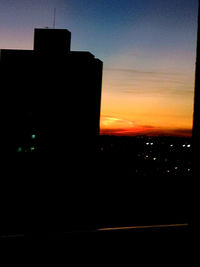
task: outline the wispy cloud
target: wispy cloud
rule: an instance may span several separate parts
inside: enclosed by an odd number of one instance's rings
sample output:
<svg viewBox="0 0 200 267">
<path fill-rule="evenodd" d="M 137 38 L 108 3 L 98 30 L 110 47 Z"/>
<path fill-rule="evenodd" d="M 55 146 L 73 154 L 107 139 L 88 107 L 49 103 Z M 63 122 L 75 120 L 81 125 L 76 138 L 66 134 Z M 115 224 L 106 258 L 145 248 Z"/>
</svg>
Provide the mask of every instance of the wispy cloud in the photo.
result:
<svg viewBox="0 0 200 267">
<path fill-rule="evenodd" d="M 143 70 L 135 69 L 131 69 L 115 68 L 105 67 L 104 69 L 105 71 L 118 72 L 129 73 L 133 74 L 150 75 L 159 75 L 168 76 L 170 75 L 175 76 L 179 75 L 180 76 L 184 75 L 183 73 L 173 72 L 163 72 L 155 70 L 153 71 Z"/>
<path fill-rule="evenodd" d="M 151 126 L 144 126 L 140 125 L 142 126 L 136 128 L 128 129 L 114 128 L 116 129 L 108 128 L 101 128 L 100 130 L 100 134 L 103 135 L 107 135 L 126 136 L 147 135 L 148 136 L 167 136 L 186 137 L 191 137 L 192 135 L 192 129 L 185 129 L 177 128 L 177 129 L 159 128 Z"/>
<path fill-rule="evenodd" d="M 193 78 L 183 73 L 173 72 L 150 71 L 146 70 L 129 69 L 111 68 L 105 68 L 105 71 L 109 71 L 104 74 L 104 83 L 106 86 L 107 90 L 110 90 L 116 93 L 134 94 L 151 95 L 181 95 L 179 96 L 187 95 L 191 95 L 192 98 L 193 90 L 193 82 L 194 84 Z"/>
<path fill-rule="evenodd" d="M 157 136 L 184 136 L 191 137 L 192 133 L 192 129 L 188 128 L 180 128 L 176 127 L 172 128 L 163 127 L 159 127 L 151 125 L 140 124 L 133 121 L 126 120 L 112 116 L 106 115 L 102 115 L 101 117 L 101 121 L 100 134 L 105 135 L 109 135 L 130 136 L 140 135 Z"/>
<path fill-rule="evenodd" d="M 193 91 L 188 89 L 184 90 L 173 88 L 175 89 L 168 89 L 162 88 L 164 89 L 156 88 L 149 88 L 148 90 L 146 89 L 145 91 L 140 88 L 130 88 L 122 91 L 122 93 L 133 94 L 138 94 L 143 95 L 149 93 L 147 94 L 166 95 L 181 95 L 179 96 L 187 95 L 192 97 L 193 93 L 194 93 Z"/>
<path fill-rule="evenodd" d="M 134 127 L 132 126 L 136 123 L 133 121 L 132 121 L 121 118 L 113 116 L 105 115 L 101 115 L 101 124 L 104 128 L 109 127 L 109 128 L 113 126 L 118 128 L 122 128 L 126 127 L 126 128 L 130 127 Z"/>
</svg>

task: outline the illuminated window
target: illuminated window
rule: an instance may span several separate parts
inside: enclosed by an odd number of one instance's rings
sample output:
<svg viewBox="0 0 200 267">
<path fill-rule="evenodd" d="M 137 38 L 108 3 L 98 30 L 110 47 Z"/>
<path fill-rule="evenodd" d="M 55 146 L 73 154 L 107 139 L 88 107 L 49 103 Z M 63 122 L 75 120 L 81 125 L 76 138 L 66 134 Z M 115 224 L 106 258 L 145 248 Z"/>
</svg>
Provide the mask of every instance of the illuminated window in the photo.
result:
<svg viewBox="0 0 200 267">
<path fill-rule="evenodd" d="M 35 133 L 34 135 L 33 133 L 31 136 L 32 139 L 35 139 L 36 137 Z"/>
<path fill-rule="evenodd" d="M 18 147 L 17 150 L 17 152 L 22 152 L 22 147 Z"/>
</svg>

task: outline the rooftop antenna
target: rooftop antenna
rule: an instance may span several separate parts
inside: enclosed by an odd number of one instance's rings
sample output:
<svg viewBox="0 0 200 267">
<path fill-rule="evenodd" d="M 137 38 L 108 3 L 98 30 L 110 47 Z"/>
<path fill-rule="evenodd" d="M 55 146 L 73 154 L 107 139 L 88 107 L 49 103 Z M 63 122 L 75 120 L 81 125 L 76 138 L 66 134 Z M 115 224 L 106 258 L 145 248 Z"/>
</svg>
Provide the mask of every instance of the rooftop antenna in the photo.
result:
<svg viewBox="0 0 200 267">
<path fill-rule="evenodd" d="M 54 12 L 53 23 L 53 29 L 55 29 L 56 21 L 56 8 L 54 8 Z"/>
</svg>

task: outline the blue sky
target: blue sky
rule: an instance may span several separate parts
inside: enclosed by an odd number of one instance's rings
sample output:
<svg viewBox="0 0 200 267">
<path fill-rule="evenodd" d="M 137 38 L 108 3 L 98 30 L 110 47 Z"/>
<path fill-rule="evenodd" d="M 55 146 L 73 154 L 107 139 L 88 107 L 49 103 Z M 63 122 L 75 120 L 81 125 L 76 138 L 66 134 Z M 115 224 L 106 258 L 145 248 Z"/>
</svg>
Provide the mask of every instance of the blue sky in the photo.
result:
<svg viewBox="0 0 200 267">
<path fill-rule="evenodd" d="M 32 48 L 33 30 L 34 27 L 51 27 L 53 23 L 53 9 L 56 8 L 56 26 L 59 28 L 68 28 L 72 33 L 72 49 L 77 50 L 90 50 L 105 61 L 108 55 L 133 46 L 150 50 L 155 50 L 170 49 L 172 46 L 181 44 L 183 48 L 188 49 L 193 48 L 196 29 L 197 0 L 172 0 L 168 1 L 162 0 L 66 0 L 17 0 L 0 0 L 0 46 L 13 46 L 18 43 L 18 45 Z M 10 33 L 9 40 L 5 40 L 6 32 Z M 191 42 L 186 42 L 187 39 L 191 39 Z"/>
<path fill-rule="evenodd" d="M 170 120 L 170 127 L 180 123 L 179 128 L 191 128 L 193 101 L 194 74 L 196 50 L 197 18 L 198 0 L 33 0 L 0 0 L 0 48 L 33 49 L 33 33 L 35 27 L 52 27 L 54 7 L 56 10 L 56 28 L 66 28 L 72 32 L 72 50 L 79 50 L 90 51 L 104 62 L 104 69 L 102 93 L 102 118 L 117 118 L 121 121 L 127 122 L 138 121 L 138 123 L 157 127 L 162 120 L 166 123 Z M 173 109 L 174 118 L 168 114 L 164 120 L 165 115 L 163 109 L 170 105 Z M 141 106 L 149 107 L 144 111 L 141 107 L 141 113 L 132 107 Z M 152 114 L 156 119 L 145 120 L 145 114 Z M 160 115 L 156 115 L 156 110 L 160 110 Z M 138 98 L 138 95 L 143 95 L 143 98 Z M 155 112 L 152 111 L 155 106 Z"/>
</svg>

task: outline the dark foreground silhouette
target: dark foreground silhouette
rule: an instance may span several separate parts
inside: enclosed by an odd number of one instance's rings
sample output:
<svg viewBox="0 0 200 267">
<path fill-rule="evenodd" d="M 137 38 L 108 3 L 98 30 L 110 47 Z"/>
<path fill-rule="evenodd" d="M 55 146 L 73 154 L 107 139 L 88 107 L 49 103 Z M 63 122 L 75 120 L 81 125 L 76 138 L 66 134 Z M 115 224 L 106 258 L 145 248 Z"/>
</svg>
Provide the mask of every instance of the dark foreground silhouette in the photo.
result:
<svg viewBox="0 0 200 267">
<path fill-rule="evenodd" d="M 98 231 L 98 229 L 139 225 L 190 224 L 189 207 L 190 203 L 189 194 L 190 187 L 188 176 L 182 173 L 169 175 L 162 171 L 171 171 L 172 165 L 161 165 L 161 160 L 144 160 L 143 156 L 152 156 L 151 149 L 141 150 L 140 159 L 136 159 L 138 146 L 136 141 L 130 143 L 120 139 L 120 149 L 104 153 L 107 141 L 109 147 L 114 146 L 110 139 L 99 139 L 99 127 L 102 73 L 102 62 L 87 52 L 76 52 L 70 51 L 70 32 L 63 30 L 35 29 L 34 50 L 27 51 L 17 50 L 1 50 L 0 64 L 1 86 L 1 129 L 0 133 L 1 143 L 1 159 L 0 202 L 1 208 L 0 235 L 13 237 L 34 239 L 63 238 L 68 234 L 81 234 L 112 235 L 117 231 Z M 186 227 L 167 228 L 168 232 L 185 231 Z M 137 229 L 130 229 L 126 231 L 118 230 L 117 233 L 135 233 Z M 151 228 L 137 231 L 146 234 Z M 154 228 L 154 232 L 160 232 L 165 229 Z M 174 157 L 177 153 L 166 152 Z M 165 166 L 171 168 L 165 170 Z"/>
<path fill-rule="evenodd" d="M 20 234 L 25 238 L 67 238 L 71 235 L 83 235 L 87 234 L 91 235 L 111 236 L 117 233 L 121 235 L 134 234 L 141 235 L 153 232 L 176 234 L 183 232 L 185 234 L 189 233 L 191 210 L 191 194 L 190 189 L 191 177 L 175 175 L 157 176 L 159 175 L 138 176 L 127 171 L 129 164 L 123 154 L 112 156 L 109 152 L 107 155 L 97 152 L 91 157 L 85 154 L 82 160 L 76 161 L 71 158 L 58 164 L 51 161 L 46 162 L 36 154 L 30 154 L 18 157 L 13 166 L 4 166 L 5 171 L 5 179 L 1 179 L 2 186 L 3 190 L 1 196 L 2 217 L 1 222 L 1 234 L 5 235 Z M 134 229 L 118 229 L 118 231 L 95 231 L 102 228 L 126 227 L 131 226 L 172 225 L 178 224 L 179 226 L 162 228 Z"/>
</svg>

